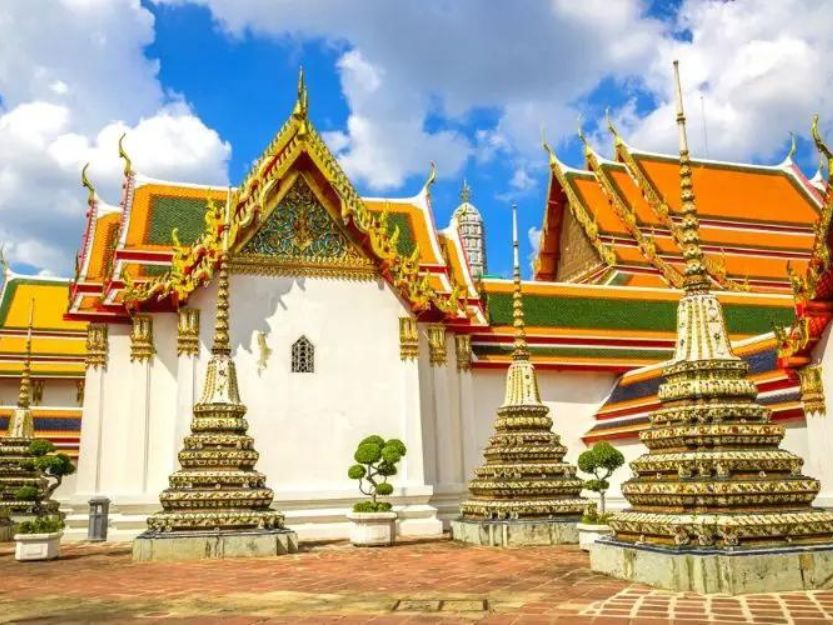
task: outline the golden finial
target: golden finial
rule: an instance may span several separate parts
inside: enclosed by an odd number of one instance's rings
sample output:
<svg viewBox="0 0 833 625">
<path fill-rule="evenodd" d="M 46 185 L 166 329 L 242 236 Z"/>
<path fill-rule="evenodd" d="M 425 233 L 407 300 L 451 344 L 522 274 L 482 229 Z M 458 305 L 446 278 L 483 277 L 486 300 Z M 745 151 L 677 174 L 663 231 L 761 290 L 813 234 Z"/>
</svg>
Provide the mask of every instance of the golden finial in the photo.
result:
<svg viewBox="0 0 833 625">
<path fill-rule="evenodd" d="M 118 141 L 118 151 L 119 157 L 124 160 L 124 165 L 123 172 L 125 176 L 129 176 L 133 173 L 132 162 L 126 151 L 124 147 L 124 140 L 126 136 L 126 133 L 123 133 L 120 137 Z"/>
<path fill-rule="evenodd" d="M 828 160 L 828 177 L 833 176 L 833 154 L 822 138 L 819 126 L 819 116 L 817 113 L 814 117 L 811 128 L 811 134 L 814 140 L 816 146 L 821 155 Z"/>
<path fill-rule="evenodd" d="M 542 125 L 541 130 L 541 141 L 542 147 L 548 155 L 548 161 L 551 168 L 557 164 L 557 159 L 553 151 L 548 143 L 546 139 L 545 131 Z"/>
<path fill-rule="evenodd" d="M 297 97 L 295 106 L 292 114 L 301 119 L 306 119 L 308 114 L 308 93 L 305 81 L 305 75 L 303 67 L 302 65 L 299 69 L 299 74 L 297 88 Z"/>
<path fill-rule="evenodd" d="M 29 408 L 30 404 L 31 368 L 31 345 L 35 302 L 33 297 L 30 302 L 28 325 L 25 346 L 25 352 L 17 403 L 17 407 L 23 409 Z"/>
<path fill-rule="evenodd" d="M 464 177 L 461 190 L 459 196 L 461 203 L 470 203 L 471 195 L 471 189 L 467 182 L 466 178 Z"/>
<path fill-rule="evenodd" d="M 89 179 L 87 173 L 90 164 L 89 162 L 84 165 L 81 174 L 81 183 L 83 187 L 87 189 L 88 193 L 88 204 L 91 206 L 95 198 L 95 189 Z"/>
<path fill-rule="evenodd" d="M 512 357 L 514 361 L 529 361 L 529 351 L 526 339 L 522 292 L 522 287 L 519 254 L 519 246 L 517 216 L 517 205 L 513 201 L 512 206 L 513 259 L 513 325 L 515 332 Z"/>
<path fill-rule="evenodd" d="M 430 192 L 431 186 L 435 183 L 436 179 L 436 166 L 434 161 L 430 161 L 430 168 L 429 175 L 424 185 L 425 190 Z"/>
<path fill-rule="evenodd" d="M 681 240 L 685 262 L 684 281 L 684 287 L 687 292 L 706 292 L 709 285 L 705 267 L 704 258 L 699 237 L 699 227 L 692 178 L 692 170 L 688 146 L 678 61 L 676 59 L 673 63 L 676 98 L 676 118 L 679 134 L 681 205 L 682 226 L 681 231 Z"/>
<path fill-rule="evenodd" d="M 577 135 L 583 146 L 584 150 L 585 157 L 589 157 L 592 155 L 593 151 L 583 131 L 583 116 L 579 115 L 577 119 Z"/>
<path fill-rule="evenodd" d="M 791 144 L 790 148 L 784 160 L 785 163 L 791 162 L 795 156 L 797 152 L 797 142 L 795 133 L 790 132 Z"/>
<path fill-rule="evenodd" d="M 624 144 L 624 141 L 618 131 L 613 122 L 612 118 L 610 114 L 610 107 L 607 107 L 605 111 L 605 116 L 607 128 L 614 138 L 614 145 L 618 147 L 619 146 Z"/>
</svg>

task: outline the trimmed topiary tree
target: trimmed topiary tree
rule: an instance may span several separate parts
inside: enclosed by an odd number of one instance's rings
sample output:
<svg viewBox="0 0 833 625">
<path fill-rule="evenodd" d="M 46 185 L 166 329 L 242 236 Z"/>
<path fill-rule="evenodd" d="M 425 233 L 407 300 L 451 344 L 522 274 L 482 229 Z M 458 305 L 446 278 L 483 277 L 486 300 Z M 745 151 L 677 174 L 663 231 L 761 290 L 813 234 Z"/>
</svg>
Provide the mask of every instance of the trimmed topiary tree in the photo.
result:
<svg viewBox="0 0 833 625">
<path fill-rule="evenodd" d="M 359 489 L 362 494 L 369 496 L 370 500 L 356 503 L 353 507 L 353 512 L 383 512 L 390 511 L 392 506 L 389 502 L 378 501 L 376 497 L 390 495 L 393 491 L 393 486 L 386 480 L 397 474 L 397 465 L 406 453 L 406 446 L 399 439 L 390 439 L 386 441 L 377 434 L 364 438 L 358 445 L 353 457 L 357 464 L 352 465 L 348 471 L 348 477 L 359 481 Z"/>
<path fill-rule="evenodd" d="M 625 459 L 621 452 L 607 442 L 603 441 L 596 443 L 589 449 L 580 454 L 578 461 L 578 466 L 581 471 L 593 475 L 595 479 L 585 480 L 585 489 L 599 493 L 600 501 L 598 516 L 588 520 L 604 522 L 605 510 L 605 495 L 610 485 L 608 480 L 615 471 L 624 464 Z M 591 513 L 586 516 L 593 516 Z"/>
<path fill-rule="evenodd" d="M 27 470 L 38 470 L 48 483 L 45 489 L 29 485 L 20 487 L 14 494 L 18 500 L 34 502 L 32 510 L 38 517 L 48 515 L 51 511 L 43 503 L 49 501 L 53 493 L 62 483 L 64 477 L 73 474 L 76 468 L 67 454 L 63 453 L 55 453 L 56 447 L 52 442 L 44 439 L 34 439 L 30 444 L 29 450 L 31 457 L 26 459 Z"/>
</svg>

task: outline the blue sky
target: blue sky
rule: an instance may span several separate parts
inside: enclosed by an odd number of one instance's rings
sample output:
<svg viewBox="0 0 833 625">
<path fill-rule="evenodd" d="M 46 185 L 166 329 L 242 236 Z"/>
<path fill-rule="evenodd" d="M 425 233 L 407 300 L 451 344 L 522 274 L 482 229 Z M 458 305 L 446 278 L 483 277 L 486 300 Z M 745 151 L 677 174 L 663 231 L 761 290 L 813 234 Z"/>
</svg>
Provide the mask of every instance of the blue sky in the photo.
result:
<svg viewBox="0 0 833 625">
<path fill-rule="evenodd" d="M 539 139 L 541 127 L 563 161 L 577 167 L 584 163 L 574 129 L 580 116 L 590 140 L 606 155 L 611 143 L 602 126 L 607 107 L 628 141 L 642 149 L 676 150 L 670 69 L 673 58 L 681 60 L 692 150 L 698 156 L 750 162 L 779 163 L 788 148 L 790 130 L 799 134 L 798 163 L 812 176 L 817 160 L 808 136 L 811 113 L 833 109 L 833 72 L 825 61 L 833 52 L 824 24 L 833 19 L 832 5 L 804 0 L 785 0 L 779 3 L 621 0 L 543 0 L 512 4 L 459 0 L 427 0 L 420 2 L 303 0 L 115 0 L 98 4 L 57 0 L 39 17 L 26 0 L 8 0 L 9 18 L 0 27 L 6 50 L 0 50 L 0 147 L 0 236 L 16 269 L 68 274 L 83 230 L 84 197 L 77 176 L 85 161 L 104 201 L 118 203 L 120 166 L 113 145 L 123 131 L 138 170 L 155 177 L 212 184 L 237 183 L 289 114 L 294 101 L 298 66 L 305 67 L 310 94 L 310 115 L 363 195 L 407 196 L 419 192 L 434 159 L 440 175 L 432 194 L 438 228 L 447 226 L 465 176 L 486 222 L 490 273 L 510 273 L 509 205 L 517 200 L 524 234 L 541 225 L 548 174 Z M 529 235 L 521 240 L 524 258 L 533 252 Z M 709 129 L 708 151 L 703 139 L 704 124 Z"/>
</svg>

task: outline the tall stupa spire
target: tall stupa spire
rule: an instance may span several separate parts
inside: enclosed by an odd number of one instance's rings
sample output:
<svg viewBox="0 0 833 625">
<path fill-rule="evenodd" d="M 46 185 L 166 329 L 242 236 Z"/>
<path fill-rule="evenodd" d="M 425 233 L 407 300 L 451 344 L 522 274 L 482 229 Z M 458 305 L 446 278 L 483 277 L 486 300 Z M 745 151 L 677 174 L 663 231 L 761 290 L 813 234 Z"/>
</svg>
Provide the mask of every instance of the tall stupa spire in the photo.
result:
<svg viewBox="0 0 833 625">
<path fill-rule="evenodd" d="M 519 245 L 517 219 L 517 205 L 513 202 L 512 206 L 513 240 L 513 324 L 514 330 L 513 361 L 529 361 L 529 352 L 526 337 L 523 305 L 522 286 L 519 253 Z"/>
<path fill-rule="evenodd" d="M 518 241 L 517 208 L 513 203 L 513 263 L 512 320 L 514 331 L 512 359 L 507 372 L 504 403 L 498 408 L 495 430 L 484 452 L 486 463 L 475 471 L 475 478 L 468 483 L 470 496 L 461 506 L 462 517 L 455 529 L 455 538 L 481 537 L 480 531 L 467 531 L 474 524 L 496 521 L 539 523 L 547 526 L 540 531 L 551 537 L 551 542 L 574 542 L 571 537 L 575 530 L 565 531 L 566 524 L 577 521 L 589 502 L 579 496 L 584 482 L 576 478 L 576 467 L 563 461 L 566 449 L 552 430 L 553 422 L 549 415 L 549 407 L 541 401 L 537 378 L 526 339 Z"/>
<path fill-rule="evenodd" d="M 709 284 L 699 234 L 699 227 L 692 176 L 692 169 L 687 138 L 686 125 L 678 61 L 673 61 L 676 101 L 676 120 L 678 131 L 680 169 L 681 209 L 682 222 L 681 227 L 681 241 L 683 245 L 683 255 L 685 260 L 684 281 L 684 287 L 687 292 L 703 292 L 708 290 Z"/>
<path fill-rule="evenodd" d="M 35 304 L 33 298 L 30 302 L 29 313 L 22 368 L 16 407 L 9 418 L 8 435 L 13 438 L 32 438 L 34 434 L 34 428 L 30 405 L 31 375 L 32 336 Z"/>
</svg>

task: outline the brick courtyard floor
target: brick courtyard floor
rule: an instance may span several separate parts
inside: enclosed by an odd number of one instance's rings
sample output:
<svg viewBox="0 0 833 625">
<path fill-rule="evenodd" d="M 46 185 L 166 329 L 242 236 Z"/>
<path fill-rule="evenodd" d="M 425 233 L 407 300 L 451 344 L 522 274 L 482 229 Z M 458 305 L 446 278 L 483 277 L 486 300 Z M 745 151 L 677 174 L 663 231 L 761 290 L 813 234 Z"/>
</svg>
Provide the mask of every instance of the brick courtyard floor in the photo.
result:
<svg viewBox="0 0 833 625">
<path fill-rule="evenodd" d="M 683 625 L 745 623 L 800 625 L 833 623 L 833 591 L 749 595 L 738 598 L 659 591 L 594 574 L 588 569 L 588 557 L 574 546 L 501 550 L 458 545 L 448 541 L 406 543 L 383 549 L 358 549 L 342 544 L 309 547 L 299 554 L 275 558 L 175 563 L 132 563 L 129 544 L 89 545 L 63 545 L 61 560 L 37 563 L 15 563 L 10 544 L 0 544 L 0 622 L 64 624 L 79 623 L 220 623 L 226 625 L 301 623 L 353 625 L 368 623 L 414 624 L 561 625 Z"/>
</svg>

